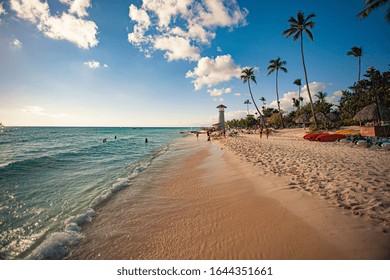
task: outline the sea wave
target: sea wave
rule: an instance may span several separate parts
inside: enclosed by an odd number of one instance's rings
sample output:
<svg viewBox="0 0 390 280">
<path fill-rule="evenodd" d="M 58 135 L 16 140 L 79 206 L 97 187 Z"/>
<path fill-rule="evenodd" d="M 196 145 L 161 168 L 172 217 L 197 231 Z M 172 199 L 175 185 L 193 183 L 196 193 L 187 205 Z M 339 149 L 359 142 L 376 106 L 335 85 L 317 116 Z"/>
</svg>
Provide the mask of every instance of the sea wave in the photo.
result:
<svg viewBox="0 0 390 280">
<path fill-rule="evenodd" d="M 148 168 L 154 159 L 162 155 L 167 151 L 168 151 L 169 145 L 159 148 L 148 157 L 132 165 L 131 172 L 129 176 L 125 178 L 119 178 L 107 189 L 101 192 L 90 204 L 90 208 L 84 213 L 67 219 L 64 223 L 62 231 L 54 232 L 49 234 L 44 238 L 43 242 L 36 247 L 25 259 L 63 259 L 70 252 L 71 248 L 75 247 L 84 237 L 81 230 L 81 226 L 87 222 L 91 222 L 96 214 L 95 209 L 104 202 L 111 198 L 113 194 L 129 186 L 132 179 L 136 178 L 137 176 Z"/>
</svg>

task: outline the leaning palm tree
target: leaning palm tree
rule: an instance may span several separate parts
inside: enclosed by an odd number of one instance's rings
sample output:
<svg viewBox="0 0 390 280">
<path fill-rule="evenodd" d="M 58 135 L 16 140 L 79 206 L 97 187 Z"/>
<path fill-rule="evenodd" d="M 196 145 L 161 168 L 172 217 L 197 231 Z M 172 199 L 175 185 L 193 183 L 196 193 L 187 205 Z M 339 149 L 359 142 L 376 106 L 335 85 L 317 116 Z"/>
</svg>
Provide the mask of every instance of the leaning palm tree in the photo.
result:
<svg viewBox="0 0 390 280">
<path fill-rule="evenodd" d="M 242 71 L 241 76 L 242 77 L 240 77 L 243 82 L 244 83 L 248 83 L 248 88 L 254 105 L 262 121 L 262 125 L 265 127 L 264 120 L 260 111 L 258 108 L 256 103 L 253 97 L 251 90 L 250 82 L 251 80 L 256 84 L 257 84 L 256 79 L 254 75 L 254 71 L 253 68 L 244 68 Z"/>
<path fill-rule="evenodd" d="M 287 73 L 287 69 L 283 66 L 286 64 L 286 61 L 282 61 L 279 56 L 277 59 L 271 60 L 270 59 L 269 64 L 267 70 L 269 70 L 268 75 L 272 74 L 275 70 L 276 72 L 276 89 L 277 101 L 281 124 L 282 126 L 283 129 L 284 127 L 283 119 L 282 115 L 282 112 L 280 108 L 279 94 L 278 91 L 278 76 L 279 70 L 283 71 L 283 72 Z"/>
<path fill-rule="evenodd" d="M 362 48 L 354 46 L 355 47 L 352 47 L 350 51 L 348 51 L 347 55 L 357 57 L 358 59 L 358 82 L 360 81 L 361 67 Z"/>
<path fill-rule="evenodd" d="M 247 100 L 243 103 L 247 105 L 247 115 L 249 115 L 249 104 L 253 104 L 248 100 Z"/>
<path fill-rule="evenodd" d="M 298 99 L 300 102 L 301 98 L 301 84 L 302 86 L 301 81 L 301 79 L 297 79 L 292 83 L 298 86 Z M 299 103 L 299 107 L 301 106 Z"/>
<path fill-rule="evenodd" d="M 313 36 L 310 30 L 315 26 L 314 22 L 310 20 L 315 17 L 315 14 L 311 14 L 305 18 L 304 13 L 300 11 L 297 14 L 297 18 L 291 17 L 288 21 L 290 24 L 290 28 L 285 31 L 281 34 L 287 37 L 287 38 L 294 34 L 293 39 L 295 42 L 299 37 L 300 41 L 300 46 L 303 66 L 307 89 L 311 107 L 312 114 L 314 118 L 314 123 L 316 128 L 318 127 L 314 109 L 314 107 L 310 91 L 305 63 L 303 47 L 303 31 L 307 34 L 310 40 L 313 41 Z"/>
<path fill-rule="evenodd" d="M 365 4 L 366 8 L 356 16 L 360 19 L 362 19 L 366 17 L 374 10 L 380 7 L 385 5 L 388 1 L 389 0 L 365 0 Z M 388 8 L 387 11 L 386 15 L 386 19 L 389 23 L 390 21 L 390 8 Z"/>
</svg>

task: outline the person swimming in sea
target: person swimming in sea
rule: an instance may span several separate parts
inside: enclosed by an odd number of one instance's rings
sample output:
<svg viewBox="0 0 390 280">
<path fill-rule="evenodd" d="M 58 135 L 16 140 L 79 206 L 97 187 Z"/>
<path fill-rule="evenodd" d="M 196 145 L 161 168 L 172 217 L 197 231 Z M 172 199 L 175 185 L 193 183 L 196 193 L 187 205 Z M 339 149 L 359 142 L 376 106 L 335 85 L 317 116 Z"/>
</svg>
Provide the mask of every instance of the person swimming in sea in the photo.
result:
<svg viewBox="0 0 390 280">
<path fill-rule="evenodd" d="M 146 137 L 145 139 L 145 143 L 148 143 L 148 139 Z"/>
</svg>

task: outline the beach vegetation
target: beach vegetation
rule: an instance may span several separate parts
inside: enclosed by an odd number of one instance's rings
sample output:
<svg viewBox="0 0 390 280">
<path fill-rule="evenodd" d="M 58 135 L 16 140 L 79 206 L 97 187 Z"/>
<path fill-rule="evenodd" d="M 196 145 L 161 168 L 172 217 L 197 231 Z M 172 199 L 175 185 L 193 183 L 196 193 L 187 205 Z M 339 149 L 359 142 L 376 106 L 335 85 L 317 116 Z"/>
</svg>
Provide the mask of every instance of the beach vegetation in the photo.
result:
<svg viewBox="0 0 390 280">
<path fill-rule="evenodd" d="M 269 63 L 267 70 L 269 70 L 268 75 L 273 74 L 271 73 L 276 72 L 276 92 L 278 109 L 280 113 L 279 114 L 281 126 L 283 128 L 285 127 L 283 121 L 283 117 L 282 113 L 280 109 L 280 104 L 278 88 L 278 76 L 279 70 L 283 72 L 287 73 L 287 69 L 283 66 L 286 65 L 286 61 L 281 60 L 279 56 L 277 59 L 270 60 Z"/>
<path fill-rule="evenodd" d="M 390 108 L 390 72 L 386 71 L 382 73 L 371 66 L 364 75 L 365 78 L 356 83 L 347 90 L 342 91 L 342 95 L 338 107 L 343 121 L 344 120 L 351 120 L 356 113 L 365 107 L 375 102 L 376 103 L 386 108 Z"/>
<path fill-rule="evenodd" d="M 303 33 L 307 34 L 310 40 L 313 41 L 313 35 L 310 29 L 314 28 L 315 23 L 311 20 L 315 17 L 315 14 L 310 14 L 305 18 L 303 11 L 298 11 L 296 17 L 297 18 L 291 17 L 288 21 L 291 27 L 285 31 L 281 34 L 287 37 L 293 36 L 293 42 L 300 38 L 300 44 L 301 56 L 304 73 L 308 94 L 311 106 L 311 112 L 314 119 L 314 124 L 317 128 L 317 120 L 315 114 L 314 105 L 313 103 L 309 85 L 305 61 L 303 45 Z"/>
</svg>

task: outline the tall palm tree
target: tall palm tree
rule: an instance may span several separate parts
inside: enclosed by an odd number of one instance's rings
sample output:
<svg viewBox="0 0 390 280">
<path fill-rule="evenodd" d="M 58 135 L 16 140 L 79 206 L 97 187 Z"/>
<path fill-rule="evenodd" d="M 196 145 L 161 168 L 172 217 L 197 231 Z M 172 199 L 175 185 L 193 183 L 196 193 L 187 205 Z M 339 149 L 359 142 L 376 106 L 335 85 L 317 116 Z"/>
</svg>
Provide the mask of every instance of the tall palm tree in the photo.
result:
<svg viewBox="0 0 390 280">
<path fill-rule="evenodd" d="M 243 103 L 247 105 L 247 115 L 249 115 L 249 104 L 253 104 L 248 100 L 247 100 Z"/>
<path fill-rule="evenodd" d="M 298 86 L 298 100 L 301 101 L 301 85 L 302 85 L 301 83 L 301 79 L 297 79 L 292 83 Z M 299 108 L 301 105 L 302 104 L 299 104 Z"/>
<path fill-rule="evenodd" d="M 326 98 L 328 94 L 325 92 L 319 91 L 316 95 L 315 93 L 315 97 L 317 97 L 320 103 L 324 103 L 325 102 L 325 98 Z"/>
<path fill-rule="evenodd" d="M 267 70 L 269 70 L 268 75 L 272 74 L 275 70 L 276 72 L 276 91 L 278 107 L 282 127 L 284 128 L 283 118 L 282 116 L 282 112 L 280 109 L 280 105 L 278 89 L 278 76 L 279 70 L 283 71 L 283 72 L 287 73 L 287 69 L 283 66 L 286 65 L 286 61 L 282 61 L 279 56 L 277 59 L 271 60 L 270 59 L 269 64 Z"/>
<path fill-rule="evenodd" d="M 358 82 L 360 81 L 361 67 L 362 48 L 354 46 L 355 47 L 352 47 L 350 51 L 348 51 L 347 55 L 357 57 L 358 59 Z"/>
<path fill-rule="evenodd" d="M 299 37 L 300 41 L 300 45 L 302 61 L 304 72 L 309 99 L 310 101 L 312 114 L 314 118 L 314 123 L 316 128 L 318 127 L 317 120 L 315 114 L 314 107 L 311 95 L 310 90 L 307 74 L 305 63 L 303 47 L 303 31 L 307 34 L 310 40 L 313 41 L 313 36 L 310 30 L 314 27 L 315 23 L 311 19 L 315 17 L 315 14 L 309 14 L 305 19 L 304 13 L 300 10 L 297 14 L 297 18 L 291 17 L 288 21 L 290 24 L 290 28 L 285 31 L 281 34 L 287 37 L 287 38 L 294 34 L 293 39 L 295 42 Z"/>
<path fill-rule="evenodd" d="M 242 77 L 240 77 L 243 82 L 244 83 L 248 83 L 248 88 L 254 105 L 262 121 L 263 126 L 265 127 L 264 120 L 260 111 L 258 108 L 256 103 L 253 97 L 251 90 L 250 82 L 251 80 L 256 84 L 257 84 L 256 79 L 254 75 L 254 71 L 253 68 L 244 68 L 242 71 L 241 76 Z"/>
<path fill-rule="evenodd" d="M 384 5 L 389 1 L 387 0 L 365 0 L 365 2 L 366 8 L 356 16 L 360 19 L 362 19 L 366 17 L 374 10 L 382 6 L 386 6 Z M 386 19 L 389 23 L 390 21 L 390 8 L 388 8 L 387 11 L 386 15 Z"/>
</svg>

